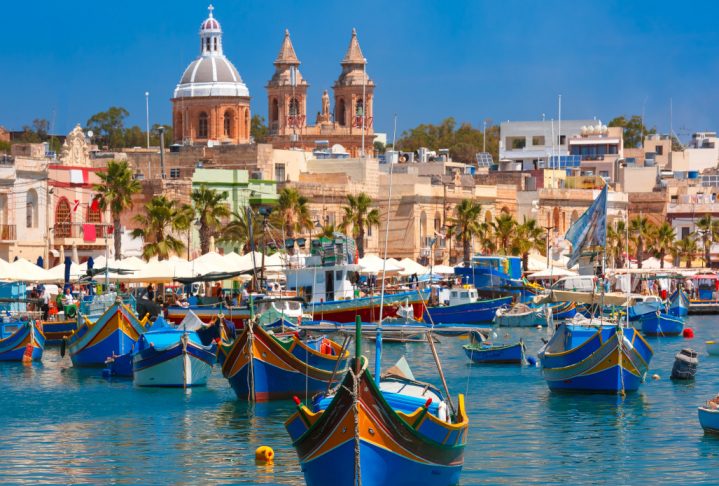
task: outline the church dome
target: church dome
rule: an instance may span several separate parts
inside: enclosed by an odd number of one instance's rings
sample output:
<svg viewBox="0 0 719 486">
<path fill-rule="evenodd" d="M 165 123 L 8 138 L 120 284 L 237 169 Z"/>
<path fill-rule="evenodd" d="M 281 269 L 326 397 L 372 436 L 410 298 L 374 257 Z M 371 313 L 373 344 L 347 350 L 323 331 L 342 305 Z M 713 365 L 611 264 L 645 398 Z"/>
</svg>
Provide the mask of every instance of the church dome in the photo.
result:
<svg viewBox="0 0 719 486">
<path fill-rule="evenodd" d="M 210 4 L 208 18 L 202 23 L 200 28 L 201 48 L 200 56 L 191 63 L 184 72 L 174 92 L 174 98 L 219 96 L 223 97 L 250 97 L 249 91 L 236 68 L 224 55 L 222 47 L 222 31 L 219 23 L 213 16 L 213 8 Z"/>
</svg>

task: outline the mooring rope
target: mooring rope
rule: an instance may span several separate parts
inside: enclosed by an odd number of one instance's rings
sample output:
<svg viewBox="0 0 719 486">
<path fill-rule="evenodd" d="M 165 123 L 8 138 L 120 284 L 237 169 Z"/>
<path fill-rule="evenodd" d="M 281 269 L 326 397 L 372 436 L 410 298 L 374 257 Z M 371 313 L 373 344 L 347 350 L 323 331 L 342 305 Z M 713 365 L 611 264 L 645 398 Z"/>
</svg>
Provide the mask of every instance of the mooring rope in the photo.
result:
<svg viewBox="0 0 719 486">
<path fill-rule="evenodd" d="M 361 443 L 360 439 L 359 416 L 359 374 L 355 374 L 354 370 L 350 369 L 349 372 L 352 377 L 353 381 L 352 391 L 353 405 L 354 437 L 354 486 L 361 486 L 362 482 L 361 475 L 360 448 Z"/>
</svg>

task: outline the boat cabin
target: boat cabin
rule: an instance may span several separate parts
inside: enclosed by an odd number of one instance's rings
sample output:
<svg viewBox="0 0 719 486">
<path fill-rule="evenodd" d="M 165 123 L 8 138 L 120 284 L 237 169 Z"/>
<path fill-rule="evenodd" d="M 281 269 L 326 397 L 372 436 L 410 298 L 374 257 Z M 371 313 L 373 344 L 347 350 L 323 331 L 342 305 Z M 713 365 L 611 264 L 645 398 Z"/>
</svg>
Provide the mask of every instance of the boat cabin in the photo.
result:
<svg viewBox="0 0 719 486">
<path fill-rule="evenodd" d="M 489 294 L 504 295 L 522 293 L 525 287 L 522 277 L 522 261 L 520 257 L 508 256 L 488 256 L 478 255 L 473 257 L 469 267 L 455 267 L 455 275 L 460 276 L 463 283 L 472 285 L 484 295 Z"/>
<path fill-rule="evenodd" d="M 463 285 L 465 286 L 449 289 L 442 289 L 439 294 L 439 302 L 444 305 L 451 305 L 449 306 L 472 303 L 479 301 L 477 289 L 469 285 Z"/>
<path fill-rule="evenodd" d="M 719 299 L 719 277 L 715 274 L 706 273 L 708 274 L 698 274 L 692 277 L 691 281 L 694 287 L 695 294 L 694 298 L 698 300 L 712 301 Z"/>
<path fill-rule="evenodd" d="M 590 292 L 594 292 L 596 287 L 596 278 L 593 276 L 572 276 L 570 277 L 566 277 L 559 280 L 552 285 L 551 289 L 556 290 Z"/>
</svg>

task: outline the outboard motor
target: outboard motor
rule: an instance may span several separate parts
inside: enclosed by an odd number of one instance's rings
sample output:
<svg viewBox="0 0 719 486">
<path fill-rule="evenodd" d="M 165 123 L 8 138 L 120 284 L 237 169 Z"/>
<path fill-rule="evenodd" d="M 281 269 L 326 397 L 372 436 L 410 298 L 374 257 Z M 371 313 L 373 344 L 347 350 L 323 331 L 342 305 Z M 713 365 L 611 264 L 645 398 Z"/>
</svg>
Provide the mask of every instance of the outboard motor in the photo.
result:
<svg viewBox="0 0 719 486">
<path fill-rule="evenodd" d="M 675 355 L 675 361 L 672 370 L 671 379 L 684 380 L 690 380 L 695 378 L 698 365 L 698 353 L 690 348 L 685 348 Z"/>
</svg>

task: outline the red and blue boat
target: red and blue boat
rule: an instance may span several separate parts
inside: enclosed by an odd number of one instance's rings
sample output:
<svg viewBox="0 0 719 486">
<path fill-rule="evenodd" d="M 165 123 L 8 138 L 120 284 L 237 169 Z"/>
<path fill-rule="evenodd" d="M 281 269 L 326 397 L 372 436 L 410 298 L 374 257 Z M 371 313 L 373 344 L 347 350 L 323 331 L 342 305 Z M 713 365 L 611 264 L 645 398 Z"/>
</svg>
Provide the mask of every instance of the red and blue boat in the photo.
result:
<svg viewBox="0 0 719 486">
<path fill-rule="evenodd" d="M 40 361 L 42 357 L 45 344 L 45 338 L 41 330 L 32 319 L 28 321 L 14 321 L 0 325 L 0 361 Z"/>
<path fill-rule="evenodd" d="M 569 391 L 611 393 L 620 393 L 636 391 L 644 380 L 654 351 L 636 329 L 595 319 L 596 325 L 589 322 L 560 324 L 552 337 L 539 353 L 543 376 L 551 391 Z"/>
<path fill-rule="evenodd" d="M 304 341 L 295 333 L 280 335 L 269 332 L 261 326 L 248 323 L 233 342 L 220 344 L 218 360 L 222 363 L 223 376 L 227 378 L 238 398 L 254 401 L 263 401 L 286 398 L 307 393 L 313 394 L 327 389 L 332 381 L 337 381 L 345 369 L 349 354 L 338 344 L 324 337 Z"/>
<path fill-rule="evenodd" d="M 450 406 L 437 388 L 402 376 L 385 377 L 378 386 L 368 369 L 368 361 L 363 355 L 353 359 L 352 371 L 346 373 L 335 394 L 316 401 L 313 411 L 294 397 L 299 409 L 284 423 L 297 453 L 306 484 L 310 486 L 332 484 L 359 484 L 374 485 L 389 484 L 401 486 L 431 483 L 435 485 L 458 485 L 464 461 L 464 452 L 467 441 L 468 424 L 463 395 L 459 396 L 456 411 Z"/>
<path fill-rule="evenodd" d="M 69 352 L 73 365 L 77 367 L 88 366 L 103 366 L 109 357 L 126 354 L 131 351 L 141 335 L 145 330 L 144 325 L 146 318 L 142 322 L 138 320 L 131 308 L 118 297 L 94 322 L 85 314 L 80 315 L 81 322 L 76 331 L 63 341 L 60 354 L 64 354 L 65 348 Z"/>
</svg>

